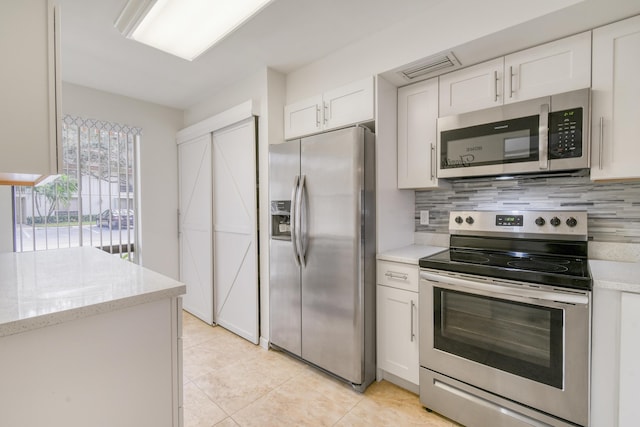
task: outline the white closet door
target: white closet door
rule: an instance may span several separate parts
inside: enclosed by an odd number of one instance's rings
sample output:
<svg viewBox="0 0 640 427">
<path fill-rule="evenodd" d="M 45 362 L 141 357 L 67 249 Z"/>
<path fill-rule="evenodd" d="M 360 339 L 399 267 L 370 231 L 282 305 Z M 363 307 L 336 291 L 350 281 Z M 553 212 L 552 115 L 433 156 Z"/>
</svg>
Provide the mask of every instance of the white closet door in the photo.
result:
<svg viewBox="0 0 640 427">
<path fill-rule="evenodd" d="M 256 148 L 255 129 L 255 119 L 251 119 L 213 133 L 213 198 L 214 284 L 215 322 L 220 325 L 256 344 L 259 342 L 258 319 L 257 216 Z"/>
<path fill-rule="evenodd" d="M 183 308 L 194 315 L 209 324 L 213 323 L 212 232 L 212 195 L 211 160 L 211 133 L 178 145 L 179 171 L 179 205 L 180 215 L 179 220 L 180 242 L 180 280 L 186 284 L 187 291 L 183 299 Z"/>
</svg>

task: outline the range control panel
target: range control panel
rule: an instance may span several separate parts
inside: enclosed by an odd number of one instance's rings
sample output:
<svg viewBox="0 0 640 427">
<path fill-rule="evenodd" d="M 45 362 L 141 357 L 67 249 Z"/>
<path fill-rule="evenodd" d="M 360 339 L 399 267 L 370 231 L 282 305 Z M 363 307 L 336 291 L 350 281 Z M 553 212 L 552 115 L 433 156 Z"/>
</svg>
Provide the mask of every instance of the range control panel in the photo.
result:
<svg viewBox="0 0 640 427">
<path fill-rule="evenodd" d="M 521 234 L 539 234 L 549 236 L 555 235 L 562 236 L 575 236 L 581 240 L 587 240 L 587 211 L 453 211 L 450 212 L 449 229 L 451 234 L 477 234 L 488 233 Z"/>
</svg>

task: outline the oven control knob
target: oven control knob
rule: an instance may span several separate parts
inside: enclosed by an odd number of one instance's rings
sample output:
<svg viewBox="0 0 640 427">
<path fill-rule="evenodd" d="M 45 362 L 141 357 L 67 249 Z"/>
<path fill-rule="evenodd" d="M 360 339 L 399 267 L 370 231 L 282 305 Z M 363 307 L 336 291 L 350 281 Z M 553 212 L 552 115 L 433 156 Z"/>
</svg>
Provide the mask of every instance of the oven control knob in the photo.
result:
<svg viewBox="0 0 640 427">
<path fill-rule="evenodd" d="M 577 220 L 573 217 L 571 217 L 566 220 L 566 222 L 567 226 L 571 227 L 575 227 L 577 224 Z"/>
<path fill-rule="evenodd" d="M 550 221 L 550 224 L 555 227 L 559 226 L 561 224 L 561 220 L 557 217 L 553 217 Z"/>
<path fill-rule="evenodd" d="M 457 216 L 454 220 L 457 224 L 462 224 L 463 222 L 463 218 L 461 216 Z"/>
<path fill-rule="evenodd" d="M 465 220 L 467 224 L 471 225 L 472 224 L 474 223 L 474 219 L 470 216 L 468 216 Z"/>
<path fill-rule="evenodd" d="M 546 222 L 544 218 L 543 217 L 539 217 L 535 220 L 535 224 L 539 226 L 541 226 L 545 225 Z"/>
</svg>

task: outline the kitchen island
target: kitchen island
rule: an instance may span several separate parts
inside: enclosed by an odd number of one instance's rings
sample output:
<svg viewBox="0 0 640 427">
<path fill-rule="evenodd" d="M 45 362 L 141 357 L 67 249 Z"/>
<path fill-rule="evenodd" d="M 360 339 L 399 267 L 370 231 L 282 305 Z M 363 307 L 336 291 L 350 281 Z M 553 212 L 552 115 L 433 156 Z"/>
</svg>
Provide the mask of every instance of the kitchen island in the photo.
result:
<svg viewBox="0 0 640 427">
<path fill-rule="evenodd" d="M 185 291 L 185 286 L 179 282 L 96 249 L 86 247 L 24 253 L 0 253 L 0 407 L 3 425 L 20 426 L 180 426 L 182 417 L 182 389 L 181 296 Z"/>
</svg>

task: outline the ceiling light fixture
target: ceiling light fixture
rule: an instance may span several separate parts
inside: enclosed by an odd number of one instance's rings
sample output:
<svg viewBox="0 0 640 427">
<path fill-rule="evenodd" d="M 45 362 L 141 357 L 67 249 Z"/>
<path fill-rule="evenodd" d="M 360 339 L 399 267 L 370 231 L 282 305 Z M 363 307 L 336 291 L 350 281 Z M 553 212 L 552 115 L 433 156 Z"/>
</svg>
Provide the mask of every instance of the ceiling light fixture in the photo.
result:
<svg viewBox="0 0 640 427">
<path fill-rule="evenodd" d="M 159 49 L 190 61 L 194 59 L 237 29 L 274 0 L 129 0 L 114 25 L 126 37 Z"/>
</svg>

